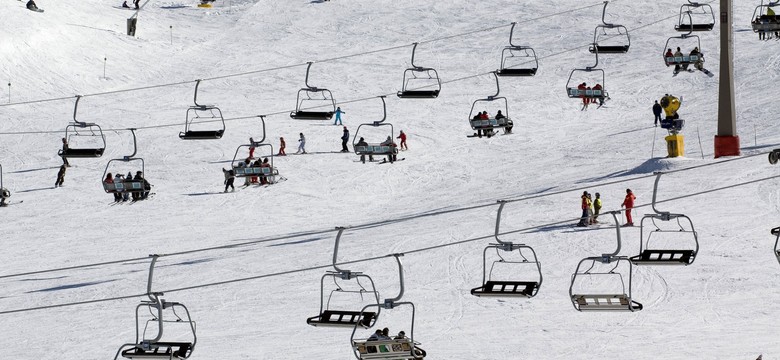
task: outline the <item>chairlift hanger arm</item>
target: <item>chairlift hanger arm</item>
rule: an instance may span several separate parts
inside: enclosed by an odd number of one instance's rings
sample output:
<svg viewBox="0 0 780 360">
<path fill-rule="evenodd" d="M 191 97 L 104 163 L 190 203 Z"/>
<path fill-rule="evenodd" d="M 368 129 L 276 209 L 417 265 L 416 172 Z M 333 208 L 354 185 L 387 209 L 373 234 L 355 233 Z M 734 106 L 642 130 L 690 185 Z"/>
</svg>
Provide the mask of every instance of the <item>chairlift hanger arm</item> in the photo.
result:
<svg viewBox="0 0 780 360">
<path fill-rule="evenodd" d="M 604 5 L 602 13 L 602 23 L 606 26 L 610 27 L 614 27 L 616 25 L 609 23 L 608 24 L 605 20 L 606 10 L 609 3 L 609 1 L 604 1 Z"/>
<path fill-rule="evenodd" d="M 388 255 L 394 257 L 397 263 L 399 272 L 399 281 L 400 287 L 398 295 L 393 298 L 385 299 L 384 304 L 385 308 L 391 308 L 398 304 L 396 303 L 401 300 L 403 296 L 405 289 L 404 273 L 403 269 L 403 265 L 400 259 L 400 257 L 405 255 L 402 253 L 395 253 L 397 254 Z"/>
<path fill-rule="evenodd" d="M 383 116 L 381 120 L 380 121 L 376 121 L 375 120 L 374 125 L 383 124 L 386 119 L 387 115 L 385 97 L 387 96 L 383 95 L 382 95 L 378 97 L 381 99 L 383 107 Z"/>
<path fill-rule="evenodd" d="M 602 262 L 608 263 L 618 256 L 619 252 L 620 252 L 622 243 L 621 238 L 620 224 L 617 217 L 617 211 L 612 211 L 608 213 L 611 214 L 615 223 L 617 243 L 617 246 L 614 252 L 602 255 Z"/>
<path fill-rule="evenodd" d="M 77 118 L 77 111 L 79 102 L 82 97 L 82 95 L 76 95 L 76 99 L 74 107 L 73 118 L 74 121 L 77 125 L 81 127 L 85 127 L 87 124 L 83 122 L 78 121 Z"/>
<path fill-rule="evenodd" d="M 202 107 L 202 105 L 198 104 L 197 100 L 199 85 L 202 80 L 201 79 L 197 79 L 196 81 L 194 93 L 194 97 L 193 101 L 196 107 Z"/>
<path fill-rule="evenodd" d="M 308 82 L 310 71 L 311 65 L 312 67 L 313 62 L 309 61 L 308 63 L 307 61 L 307 66 L 305 80 L 305 86 L 308 88 L 312 89 L 316 89 L 316 87 L 314 87 L 310 86 Z"/>
<path fill-rule="evenodd" d="M 332 265 L 335 270 L 340 273 L 344 273 L 345 271 L 337 266 L 338 251 L 341 237 L 346 227 L 336 227 L 337 231 L 337 234 L 334 246 L 334 250 L 333 254 Z"/>
<path fill-rule="evenodd" d="M 517 23 L 516 22 L 512 22 L 511 25 L 510 34 L 509 43 L 511 47 L 520 47 L 514 44 L 513 43 L 513 32 L 515 27 Z"/>
</svg>

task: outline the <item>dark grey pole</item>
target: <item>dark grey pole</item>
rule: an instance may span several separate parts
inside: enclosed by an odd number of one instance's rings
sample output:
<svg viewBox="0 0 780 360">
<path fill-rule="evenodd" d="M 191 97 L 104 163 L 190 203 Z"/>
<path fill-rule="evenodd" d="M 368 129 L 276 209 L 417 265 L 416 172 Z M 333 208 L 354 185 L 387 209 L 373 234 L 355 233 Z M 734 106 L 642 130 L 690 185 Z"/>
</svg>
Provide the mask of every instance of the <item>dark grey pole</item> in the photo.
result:
<svg viewBox="0 0 780 360">
<path fill-rule="evenodd" d="M 719 84 L 718 117 L 718 129 L 715 138 L 715 158 L 726 156 L 740 156 L 739 136 L 737 136 L 733 70 L 733 35 L 732 30 L 733 14 L 732 16 L 733 5 L 732 0 L 720 0 L 720 61 Z"/>
</svg>

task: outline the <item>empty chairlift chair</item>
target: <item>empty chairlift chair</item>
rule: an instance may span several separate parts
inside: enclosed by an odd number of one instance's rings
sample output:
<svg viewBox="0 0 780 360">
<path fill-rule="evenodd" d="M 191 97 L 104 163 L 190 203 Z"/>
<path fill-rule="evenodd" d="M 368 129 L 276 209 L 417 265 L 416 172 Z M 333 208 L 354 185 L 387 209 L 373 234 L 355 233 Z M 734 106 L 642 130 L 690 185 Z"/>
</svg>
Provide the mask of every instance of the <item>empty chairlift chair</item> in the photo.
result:
<svg viewBox="0 0 780 360">
<path fill-rule="evenodd" d="M 146 198 L 150 191 L 150 186 L 146 180 L 146 176 L 144 159 L 135 157 L 137 150 L 137 142 L 135 133 L 135 129 L 127 129 L 132 132 L 134 149 L 131 155 L 120 158 L 110 160 L 106 166 L 101 180 L 106 193 L 117 193 L 124 194 L 126 193 L 133 194 L 133 200 L 142 200 Z M 125 179 L 120 182 L 115 181 L 111 182 L 106 181 L 108 173 L 112 173 L 113 175 L 120 174 L 124 175 L 126 171 L 141 177 L 130 179 Z M 119 165 L 124 164 L 124 166 Z"/>
<path fill-rule="evenodd" d="M 308 62 L 305 81 L 305 88 L 301 88 L 298 92 L 296 102 L 296 110 L 290 113 L 290 118 L 301 120 L 330 120 L 336 111 L 336 105 L 332 93 L 327 88 L 320 88 L 309 85 L 308 80 L 312 62 Z M 314 108 L 323 107 L 327 109 L 323 111 L 313 111 Z M 310 104 L 321 104 L 310 107 L 303 106 Z"/>
<path fill-rule="evenodd" d="M 690 218 L 686 215 L 660 211 L 656 209 L 656 200 L 658 185 L 662 173 L 657 173 L 653 192 L 652 207 L 654 213 L 643 215 L 640 225 L 640 254 L 630 258 L 631 262 L 637 265 L 690 265 L 694 262 L 699 249 L 698 235 Z M 673 245 L 658 246 L 662 241 L 669 242 L 673 241 Z M 679 240 L 683 239 L 684 243 Z"/>
<path fill-rule="evenodd" d="M 769 10 L 773 7 L 777 7 L 780 8 L 780 1 L 772 1 L 765 4 L 763 0 L 762 0 L 761 4 L 754 9 L 751 25 L 754 32 L 757 33 L 767 35 L 764 39 L 771 39 L 770 35 L 780 31 L 780 15 L 772 15 Z"/>
<path fill-rule="evenodd" d="M 358 126 L 353 139 L 353 147 L 356 154 L 360 156 L 363 162 L 367 155 L 370 159 L 374 156 L 388 156 L 390 162 L 395 161 L 395 157 L 398 151 L 393 139 L 394 133 L 393 124 L 385 122 L 387 114 L 386 109 L 385 96 L 380 96 L 383 106 L 383 116 L 381 120 L 370 123 L 365 123 Z M 373 139 L 365 140 L 366 130 L 371 129 L 379 129 L 383 127 L 389 131 L 387 136 L 380 139 L 373 137 L 380 141 L 373 141 Z M 373 136 L 376 136 L 376 132 L 374 132 Z"/>
<path fill-rule="evenodd" d="M 213 105 L 202 105 L 197 102 L 199 84 L 203 80 L 197 79 L 194 94 L 194 106 L 189 107 L 186 114 L 185 127 L 184 132 L 179 132 L 179 137 L 184 140 L 198 140 L 221 139 L 225 130 L 225 122 L 221 110 L 217 107 Z M 207 129 L 201 129 L 202 124 L 209 124 Z M 210 123 L 217 123 L 222 126 L 216 128 Z"/>
<path fill-rule="evenodd" d="M 776 238 L 776 239 L 773 252 L 779 263 L 780 263 L 780 227 L 775 228 L 771 229 L 771 234 L 777 237 Z"/>
<path fill-rule="evenodd" d="M 114 360 L 117 360 L 120 356 L 127 359 L 139 359 L 180 360 L 189 358 L 194 351 L 197 339 L 196 334 L 196 324 L 192 319 L 186 306 L 182 303 L 166 301 L 160 297 L 162 293 L 153 292 L 151 288 L 154 266 L 159 255 L 151 255 L 152 258 L 147 289 L 148 300 L 143 301 L 136 308 L 136 338 L 135 342 L 122 345 L 116 353 Z M 172 339 L 169 335 L 171 326 L 175 326 L 187 333 L 186 337 Z M 142 320 L 145 317 L 149 317 L 146 321 Z"/>
<path fill-rule="evenodd" d="M 605 19 L 607 6 L 610 1 L 605 1 L 602 16 L 602 23 L 595 28 L 593 44 L 589 50 L 592 53 L 613 54 L 627 53 L 630 47 L 630 36 L 628 30 L 625 26 L 616 24 L 606 23 Z"/>
<path fill-rule="evenodd" d="M 0 207 L 8 206 L 7 205 L 7 199 L 11 197 L 11 192 L 3 186 L 3 175 L 2 166 L 0 163 Z"/>
<path fill-rule="evenodd" d="M 696 67 L 702 67 L 705 61 L 704 54 L 702 51 L 701 40 L 699 36 L 695 34 L 694 36 L 690 30 L 685 34 L 678 36 L 673 36 L 668 39 L 663 50 L 663 58 L 666 66 L 673 66 L 687 68 L 692 65 Z M 681 53 L 676 55 L 678 47 Z M 687 14 L 690 19 L 690 13 L 687 13 Z"/>
<path fill-rule="evenodd" d="M 598 52 L 595 52 L 595 56 L 596 62 L 593 66 L 589 66 L 585 68 L 576 68 L 572 70 L 566 84 L 567 95 L 569 98 L 584 99 L 598 99 L 605 100 L 609 98 L 609 94 L 605 82 L 605 73 L 603 69 L 598 68 L 599 61 Z M 592 85 L 587 85 L 587 81 L 582 81 L 586 79 L 597 81 Z M 600 85 L 600 89 L 593 89 L 596 85 Z M 581 85 L 586 83 L 586 87 Z M 592 89 L 587 89 L 588 86 Z"/>
<path fill-rule="evenodd" d="M 575 309 L 580 312 L 601 311 L 633 312 L 642 310 L 643 306 L 632 298 L 632 279 L 633 265 L 626 256 L 618 256 L 621 247 L 620 226 L 615 212 L 611 212 L 616 226 L 617 236 L 617 249 L 612 253 L 594 257 L 588 257 L 581 260 L 572 276 L 569 291 L 570 299 Z"/>
<path fill-rule="evenodd" d="M 710 4 L 694 2 L 688 0 L 688 3 L 681 5 L 678 24 L 675 25 L 675 30 L 682 32 L 695 31 L 711 31 L 715 24 L 715 19 L 713 10 Z"/>
<path fill-rule="evenodd" d="M 510 34 L 509 45 L 502 50 L 501 63 L 500 69 L 496 71 L 498 76 L 523 77 L 532 76 L 536 75 L 538 67 L 538 58 L 533 48 L 529 46 L 522 46 L 513 44 L 513 31 L 517 22 L 513 22 L 511 27 Z"/>
<path fill-rule="evenodd" d="M 414 340 L 415 306 L 413 302 L 401 301 L 404 293 L 404 284 L 403 267 L 399 257 L 404 254 L 393 254 L 398 265 L 400 281 L 400 290 L 398 295 L 394 298 L 386 299 L 382 303 L 365 305 L 360 313 L 366 313 L 370 308 L 375 307 L 387 311 L 396 309 L 402 306 L 409 306 L 411 309 L 411 318 L 410 327 L 408 332 L 404 331 L 409 336 L 397 336 L 393 338 L 385 339 L 356 339 L 356 334 L 359 324 L 355 325 L 350 339 L 354 356 L 359 360 L 415 360 L 424 359 L 427 355 L 425 351 L 419 347 L 420 344 Z"/>
<path fill-rule="evenodd" d="M 79 102 L 82 96 L 78 95 L 76 99 L 73 116 L 73 122 L 67 125 L 65 133 L 65 138 L 67 142 L 63 144 L 63 148 L 57 154 L 64 158 L 97 158 L 103 155 L 106 145 L 105 137 L 100 126 L 94 123 L 81 122 L 77 120 L 77 112 Z"/>
<path fill-rule="evenodd" d="M 411 62 L 411 67 L 404 70 L 402 89 L 396 93 L 399 98 L 414 98 L 418 99 L 431 98 L 437 98 L 441 89 L 441 81 L 436 70 L 433 68 L 417 66 L 414 62 L 415 58 L 415 53 L 418 43 L 413 43 L 413 48 Z"/>
<path fill-rule="evenodd" d="M 500 240 L 498 236 L 499 232 L 501 216 L 506 201 L 499 201 L 499 207 L 496 221 L 495 234 L 496 244 L 491 244 L 483 250 L 483 276 L 482 285 L 471 290 L 472 295 L 480 297 L 523 297 L 530 298 L 535 296 L 541 287 L 542 279 L 541 266 L 534 250 L 529 246 Z M 518 278 L 511 280 L 497 280 L 493 278 L 493 271 L 496 264 L 512 265 L 514 269 L 530 269 L 531 275 L 526 272 L 518 272 Z M 495 248 L 498 260 L 493 261 L 489 271 L 487 267 L 487 251 Z M 507 256 L 514 255 L 520 258 L 520 260 L 507 260 L 501 253 L 506 252 Z"/>
<path fill-rule="evenodd" d="M 478 99 L 473 102 L 469 115 L 469 123 L 471 128 L 478 133 L 467 137 L 482 137 L 484 135 L 488 137 L 493 136 L 496 129 L 504 129 L 505 134 L 512 133 L 513 121 L 509 115 L 508 102 L 505 97 L 499 96 L 500 92 L 499 80 L 496 71 L 492 72 L 493 77 L 494 75 L 496 86 L 496 93 L 483 99 Z M 493 104 L 495 114 L 489 114 L 485 117 L 480 117 L 481 112 L 485 111 L 484 107 Z M 503 111 L 499 117 L 498 111 Z"/>
<path fill-rule="evenodd" d="M 361 311 L 365 299 L 374 304 L 380 304 L 379 294 L 371 277 L 362 273 L 339 268 L 336 264 L 341 236 L 346 228 L 339 226 L 336 238 L 333 256 L 333 265 L 334 271 L 328 271 L 321 277 L 321 302 L 319 315 L 307 318 L 307 324 L 318 327 L 330 327 L 353 328 L 357 326 L 364 328 L 372 328 L 379 316 L 380 308 L 376 312 L 368 311 Z M 337 299 L 350 298 L 353 307 L 345 309 L 335 303 Z M 326 280 L 332 280 L 335 286 L 326 297 L 325 292 Z"/>
<path fill-rule="evenodd" d="M 264 116 L 260 116 L 263 132 L 262 138 L 257 141 L 250 137 L 250 144 L 239 145 L 235 153 L 231 163 L 231 167 L 236 177 L 256 177 L 266 179 L 260 183 L 274 184 L 279 173 L 277 168 L 274 167 L 274 153 L 273 146 L 264 142 L 266 137 Z M 258 159 L 270 159 L 267 163 L 263 161 L 259 163 L 252 158 L 240 156 L 246 149 L 247 153 L 250 148 L 255 148 L 255 153 L 260 154 L 254 157 Z"/>
</svg>

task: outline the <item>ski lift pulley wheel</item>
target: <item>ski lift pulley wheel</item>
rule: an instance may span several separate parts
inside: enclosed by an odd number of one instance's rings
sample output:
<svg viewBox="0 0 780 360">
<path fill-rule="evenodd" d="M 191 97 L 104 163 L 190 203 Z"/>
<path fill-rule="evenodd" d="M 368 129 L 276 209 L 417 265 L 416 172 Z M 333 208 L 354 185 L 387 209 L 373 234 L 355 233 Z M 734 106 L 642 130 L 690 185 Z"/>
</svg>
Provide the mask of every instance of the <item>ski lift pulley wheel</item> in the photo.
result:
<svg viewBox="0 0 780 360">
<path fill-rule="evenodd" d="M 773 149 L 768 155 L 768 159 L 770 164 L 774 165 L 778 163 L 778 160 L 780 160 L 780 149 Z"/>
</svg>

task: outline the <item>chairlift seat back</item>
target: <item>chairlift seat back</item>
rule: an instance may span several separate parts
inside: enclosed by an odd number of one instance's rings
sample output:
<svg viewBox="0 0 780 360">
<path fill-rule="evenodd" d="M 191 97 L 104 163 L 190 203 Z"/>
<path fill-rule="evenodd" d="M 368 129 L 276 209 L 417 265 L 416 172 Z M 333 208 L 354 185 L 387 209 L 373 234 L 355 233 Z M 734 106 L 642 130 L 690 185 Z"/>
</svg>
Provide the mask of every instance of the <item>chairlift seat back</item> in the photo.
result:
<svg viewBox="0 0 780 360">
<path fill-rule="evenodd" d="M 534 297 L 539 287 L 539 282 L 515 281 L 487 281 L 484 286 L 472 289 L 471 294 L 476 296 L 483 297 Z"/>
<path fill-rule="evenodd" d="M 685 65 L 694 64 L 697 62 L 702 60 L 700 56 L 696 55 L 692 55 L 690 56 L 683 56 L 669 57 L 665 57 L 667 65 Z"/>
<path fill-rule="evenodd" d="M 537 68 L 506 68 L 504 69 L 500 69 L 497 71 L 497 75 L 502 76 L 510 76 L 514 77 L 521 76 L 533 76 L 537 73 Z"/>
<path fill-rule="evenodd" d="M 422 354 L 412 355 L 416 348 L 410 339 L 395 339 L 393 340 L 379 340 L 375 341 L 361 340 L 357 340 L 353 341 L 353 347 L 360 355 L 361 360 L 381 359 L 394 360 L 402 360 L 423 359 L 425 355 L 423 351 Z"/>
<path fill-rule="evenodd" d="M 572 301 L 578 306 L 576 306 L 579 311 L 636 311 L 641 310 L 643 306 L 639 303 L 632 300 L 625 294 L 572 294 Z"/>
<path fill-rule="evenodd" d="M 221 139 L 224 133 L 224 129 L 220 130 L 212 131 L 192 131 L 180 132 L 179 137 L 184 140 L 200 140 L 217 139 Z"/>
<path fill-rule="evenodd" d="M 509 118 L 500 118 L 502 119 L 471 120 L 471 127 L 475 130 L 480 129 L 484 129 L 503 128 L 507 126 L 514 124 Z"/>
<path fill-rule="evenodd" d="M 415 98 L 419 99 L 426 98 L 437 98 L 441 90 L 406 90 L 397 92 L 397 96 L 400 98 Z"/>
<path fill-rule="evenodd" d="M 126 358 L 131 359 L 185 359 L 189 357 L 192 351 L 192 343 L 182 342 L 156 342 L 156 343 L 136 345 L 135 347 L 128 349 L 122 351 L 121 355 Z M 145 345 L 149 349 L 144 349 Z"/>
<path fill-rule="evenodd" d="M 605 53 L 606 54 L 612 54 L 627 53 L 629 49 L 629 45 L 596 45 L 595 48 L 592 45 L 589 49 L 591 53 L 595 53 L 597 49 L 599 54 Z"/>
<path fill-rule="evenodd" d="M 697 31 L 711 31 L 715 25 L 711 23 L 695 23 L 693 24 L 689 24 L 675 25 L 675 30 L 680 32 Z"/>
<path fill-rule="evenodd" d="M 267 176 L 278 175 L 278 171 L 274 168 L 268 167 L 259 167 L 253 166 L 251 167 L 233 167 L 234 174 L 236 177 L 257 176 Z"/>
<path fill-rule="evenodd" d="M 143 181 L 124 181 L 120 182 L 110 183 L 103 182 L 104 190 L 108 193 L 145 192 L 144 185 Z"/>
<path fill-rule="evenodd" d="M 568 88 L 569 97 L 572 98 L 602 98 L 606 97 L 604 90 L 584 90 L 576 88 Z"/>
<path fill-rule="evenodd" d="M 68 148 L 68 151 L 59 150 L 58 155 L 62 157 L 69 158 L 91 158 L 100 157 L 103 155 L 105 148 L 86 148 L 80 149 Z"/>
<path fill-rule="evenodd" d="M 630 258 L 633 263 L 639 265 L 645 264 L 648 265 L 690 265 L 693 261 L 695 257 L 694 250 L 651 249 L 645 249 L 641 254 Z"/>
<path fill-rule="evenodd" d="M 353 328 L 358 325 L 364 328 L 369 328 L 373 325 L 373 321 L 377 314 L 373 312 L 347 311 L 335 310 L 326 310 L 321 314 L 307 319 L 307 324 L 314 326 L 339 327 L 346 327 Z"/>
<path fill-rule="evenodd" d="M 390 155 L 397 154 L 398 151 L 396 146 L 382 145 L 374 145 L 370 144 L 366 146 L 355 146 L 355 151 L 357 155 Z"/>
<path fill-rule="evenodd" d="M 332 111 L 323 112 L 307 111 L 298 111 L 294 112 L 291 112 L 290 115 L 291 118 L 301 120 L 330 120 L 335 113 Z"/>
</svg>

